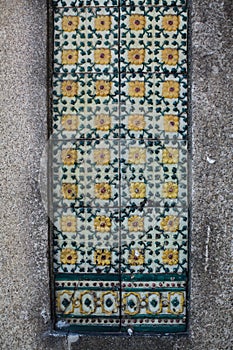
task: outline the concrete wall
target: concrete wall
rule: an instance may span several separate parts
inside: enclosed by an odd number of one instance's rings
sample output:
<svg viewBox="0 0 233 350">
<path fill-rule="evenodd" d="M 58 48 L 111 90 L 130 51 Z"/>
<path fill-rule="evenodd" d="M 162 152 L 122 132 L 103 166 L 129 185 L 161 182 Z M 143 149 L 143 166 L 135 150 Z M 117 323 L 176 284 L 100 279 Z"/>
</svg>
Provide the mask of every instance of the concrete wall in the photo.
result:
<svg viewBox="0 0 233 350">
<path fill-rule="evenodd" d="M 188 337 L 119 338 L 105 337 L 82 337 L 75 343 L 70 343 L 74 339 L 63 337 L 47 336 L 50 326 L 49 315 L 50 311 L 49 292 L 47 226 L 47 216 L 41 200 L 38 179 L 41 158 L 47 135 L 46 123 L 47 111 L 46 70 L 47 12 L 45 0 L 0 0 L 0 46 L 1 64 L 0 68 L 1 132 L 1 163 L 0 172 L 1 176 L 0 275 L 0 348 L 15 350 L 43 350 L 78 349 L 82 350 L 117 349 L 148 349 L 223 350 L 231 349 L 230 286 L 230 265 L 232 257 L 232 209 L 233 205 L 232 186 L 232 158 L 233 118 L 231 113 L 232 101 L 232 26 L 233 4 L 232 0 L 193 0 L 191 17 L 192 39 L 192 168 L 192 191 L 192 249 L 191 262 L 192 272 L 190 334 Z"/>
</svg>

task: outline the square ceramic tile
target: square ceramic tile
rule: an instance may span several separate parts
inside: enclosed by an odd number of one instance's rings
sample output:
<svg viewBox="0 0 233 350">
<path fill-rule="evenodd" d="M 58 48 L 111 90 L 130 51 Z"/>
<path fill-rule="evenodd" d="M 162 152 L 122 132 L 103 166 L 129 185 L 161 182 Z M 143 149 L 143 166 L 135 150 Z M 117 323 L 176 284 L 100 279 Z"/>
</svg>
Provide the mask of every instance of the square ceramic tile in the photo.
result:
<svg viewBox="0 0 233 350">
<path fill-rule="evenodd" d="M 121 49 L 120 53 L 121 61 L 121 71 L 132 72 L 182 72 L 186 72 L 186 56 L 187 36 L 186 32 L 187 26 L 187 16 L 186 9 L 176 7 L 172 8 L 148 7 L 141 6 L 139 7 L 122 7 L 120 24 L 121 28 Z"/>
<path fill-rule="evenodd" d="M 122 273 L 145 273 L 168 272 L 185 272 L 187 268 L 187 209 L 181 209 L 176 207 L 156 208 L 138 208 L 133 207 L 125 208 L 121 213 L 121 269 Z"/>
<path fill-rule="evenodd" d="M 55 143 L 54 148 L 53 186 L 53 199 L 54 207 L 59 206 L 64 206 L 81 207 L 85 206 L 92 207 L 111 207 L 119 205 L 119 161 L 117 157 L 118 153 L 118 141 L 111 140 L 101 141 L 97 140 L 93 141 L 86 141 L 82 141 L 70 143 L 71 142 Z"/>
<path fill-rule="evenodd" d="M 127 244 L 133 241 L 156 242 L 167 240 L 170 243 L 175 243 L 182 240 L 187 241 L 188 237 L 188 215 L 187 208 L 182 208 L 176 206 L 172 207 L 142 208 L 133 206 L 131 207 L 126 207 L 121 209 L 121 244 Z"/>
<path fill-rule="evenodd" d="M 168 206 L 172 205 L 187 206 L 187 149 L 185 141 L 155 141 L 131 140 L 129 141 L 124 141 L 121 145 L 121 204 L 124 206 L 130 206 L 151 207 L 164 205 Z"/>
<path fill-rule="evenodd" d="M 54 114 L 61 113 L 73 113 L 78 111 L 81 107 L 97 105 L 104 105 L 118 103 L 119 99 L 119 84 L 118 77 L 112 74 L 89 74 L 82 73 L 78 74 L 72 74 L 54 75 L 53 88 L 53 108 Z"/>
<path fill-rule="evenodd" d="M 90 106 L 84 106 L 76 109 L 76 108 L 70 105 L 68 109 L 66 106 L 61 109 L 60 114 L 55 106 L 55 110 L 53 118 L 53 133 L 52 137 L 54 140 L 59 139 L 64 139 L 62 140 L 71 139 L 98 139 L 119 138 L 120 119 L 119 118 L 118 105 L 109 105 L 100 104 L 102 105 Z"/>
<path fill-rule="evenodd" d="M 187 139 L 187 113 L 185 107 L 181 113 L 175 112 L 170 113 L 170 108 L 166 108 L 162 111 L 159 106 L 157 110 L 152 107 L 134 106 L 128 104 L 124 106 L 121 106 L 120 113 L 120 124 L 121 122 L 120 134 L 121 138 L 132 139 L 163 139 L 167 140 L 172 139 L 174 140 L 179 139 Z"/>
<path fill-rule="evenodd" d="M 53 252 L 54 260 L 54 272 L 57 273 L 119 273 L 119 243 L 112 241 L 111 244 L 106 245 L 106 243 L 100 244 L 96 246 L 91 243 L 79 242 L 79 240 L 58 240 L 54 239 L 53 244 L 54 254 Z"/>
<path fill-rule="evenodd" d="M 121 74 L 121 105 L 130 104 L 138 108 L 141 106 L 145 108 L 153 107 L 156 112 L 160 112 L 172 114 L 172 115 L 187 112 L 187 76 L 176 74 L 164 75 L 166 74 L 157 74 L 127 73 L 125 74 Z"/>
<path fill-rule="evenodd" d="M 54 71 L 62 73 L 87 72 L 105 72 L 105 73 L 118 71 L 118 8 L 63 8 L 55 10 L 54 24 L 55 22 L 54 43 L 55 48 L 54 53 Z"/>
<path fill-rule="evenodd" d="M 119 210 L 112 208 L 72 208 L 66 207 L 61 208 L 59 207 L 54 210 L 54 216 L 53 220 L 54 226 L 54 239 L 65 240 L 77 240 L 81 243 L 87 243 L 91 242 L 98 246 L 105 243 L 107 245 L 113 241 L 118 243 L 120 239 L 119 228 Z"/>
</svg>

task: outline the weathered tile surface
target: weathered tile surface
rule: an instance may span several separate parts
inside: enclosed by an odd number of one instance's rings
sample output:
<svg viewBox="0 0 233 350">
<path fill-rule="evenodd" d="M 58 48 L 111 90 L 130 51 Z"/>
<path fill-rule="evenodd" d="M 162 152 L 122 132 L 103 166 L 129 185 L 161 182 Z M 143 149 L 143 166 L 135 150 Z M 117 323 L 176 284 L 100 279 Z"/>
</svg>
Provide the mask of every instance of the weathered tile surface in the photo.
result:
<svg viewBox="0 0 233 350">
<path fill-rule="evenodd" d="M 53 126 L 51 153 L 53 181 L 51 190 L 53 211 L 53 264 L 55 284 L 56 314 L 57 328 L 83 332 L 130 332 L 161 333 L 186 331 L 186 324 L 188 268 L 188 217 L 187 102 L 187 13 L 184 0 L 90 1 L 54 1 L 54 23 Z"/>
</svg>

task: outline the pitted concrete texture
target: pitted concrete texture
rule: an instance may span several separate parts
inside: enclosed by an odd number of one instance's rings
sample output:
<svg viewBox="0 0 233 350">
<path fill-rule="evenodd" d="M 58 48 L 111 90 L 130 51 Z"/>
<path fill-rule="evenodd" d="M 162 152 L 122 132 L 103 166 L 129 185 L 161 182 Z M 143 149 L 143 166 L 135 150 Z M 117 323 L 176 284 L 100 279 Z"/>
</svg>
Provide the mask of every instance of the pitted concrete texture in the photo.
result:
<svg viewBox="0 0 233 350">
<path fill-rule="evenodd" d="M 192 245 L 191 264 L 192 270 L 190 332 L 189 336 L 183 337 L 82 337 L 76 342 L 69 345 L 65 337 L 46 336 L 45 332 L 49 331 L 50 327 L 49 315 L 50 311 L 49 292 L 47 225 L 47 216 L 41 200 L 38 181 L 41 155 L 46 141 L 47 91 L 46 69 L 47 13 L 45 0 L 24 1 L 20 0 L 5 1 L 0 0 L 1 40 L 0 50 L 1 56 L 1 90 L 0 94 L 1 100 L 1 208 L 0 303 L 0 348 L 15 350 L 61 350 L 65 349 L 94 350 L 146 349 L 203 350 L 227 350 L 232 348 L 230 298 L 232 293 L 230 269 L 231 262 L 233 193 L 232 188 L 232 142 L 233 136 L 232 99 L 232 26 L 233 4 L 232 0 L 193 0 L 191 12 L 192 44 L 192 133 Z"/>
</svg>

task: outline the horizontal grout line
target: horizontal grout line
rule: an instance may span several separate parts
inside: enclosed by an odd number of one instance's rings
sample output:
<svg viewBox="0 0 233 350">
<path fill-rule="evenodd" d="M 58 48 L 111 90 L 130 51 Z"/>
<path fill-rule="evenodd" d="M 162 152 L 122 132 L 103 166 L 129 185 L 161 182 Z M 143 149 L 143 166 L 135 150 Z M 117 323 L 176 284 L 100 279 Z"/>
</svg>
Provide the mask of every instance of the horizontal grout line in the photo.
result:
<svg viewBox="0 0 233 350">
<path fill-rule="evenodd" d="M 135 205 L 128 206 L 124 206 L 118 207 L 120 206 L 110 207 L 91 207 L 87 206 L 73 207 L 75 208 L 62 206 L 57 206 L 54 208 L 52 209 L 71 209 L 75 210 L 82 209 L 93 209 L 104 210 L 113 209 L 122 211 L 122 210 L 134 208 L 136 210 L 140 210 L 141 208 L 144 212 L 147 209 L 175 209 L 175 208 L 179 209 L 183 209 L 188 210 L 189 207 L 188 204 L 186 206 L 174 205 L 176 206 L 169 205 L 171 206 L 164 206 L 160 205 L 156 206 L 142 206 L 144 207 L 138 206 L 133 206 Z M 54 210 L 54 215 L 56 215 L 56 213 Z"/>
<path fill-rule="evenodd" d="M 175 139 L 177 140 L 171 139 L 160 139 L 162 138 L 156 139 L 147 139 L 143 138 L 143 139 L 138 138 L 128 139 L 124 138 L 114 139 L 101 139 L 103 138 L 97 139 L 84 139 L 80 138 L 82 139 L 73 139 L 55 140 L 51 139 L 49 140 L 53 143 L 57 143 L 74 142 L 78 141 L 76 142 L 87 141 L 85 142 L 91 141 L 95 142 L 96 141 L 104 142 L 111 141 L 130 141 L 128 142 L 137 141 L 174 141 L 179 141 L 179 143 L 183 141 L 183 142 L 187 142 L 187 140 L 181 139 Z"/>
<path fill-rule="evenodd" d="M 125 72 L 119 71 L 121 72 L 110 72 L 106 73 L 102 72 L 74 72 L 76 73 L 68 72 L 67 73 L 61 72 L 54 72 L 54 76 L 65 76 L 65 77 L 72 74 L 81 75 L 81 74 L 86 75 L 88 74 L 93 75 L 107 76 L 107 75 L 111 76 L 115 76 L 117 77 L 123 75 L 140 75 L 138 74 L 147 75 L 156 75 L 161 76 L 159 75 L 176 76 L 182 76 L 186 77 L 187 76 L 187 72 L 174 72 L 176 73 L 168 72 Z"/>
<path fill-rule="evenodd" d="M 96 5 L 67 6 L 60 6 L 52 5 L 52 9 L 55 11 L 57 9 L 93 9 L 99 9 L 97 8 L 104 9 L 117 9 L 133 8 L 137 9 L 142 7 L 147 8 L 173 8 L 171 9 L 178 8 L 186 9 L 188 8 L 187 4 L 187 0 L 185 4 L 176 4 L 160 5 L 150 4 L 152 5 L 144 4 L 138 4 L 132 5 L 134 4 L 125 5 L 121 4 L 109 6 L 101 5 L 100 6 Z"/>
</svg>

